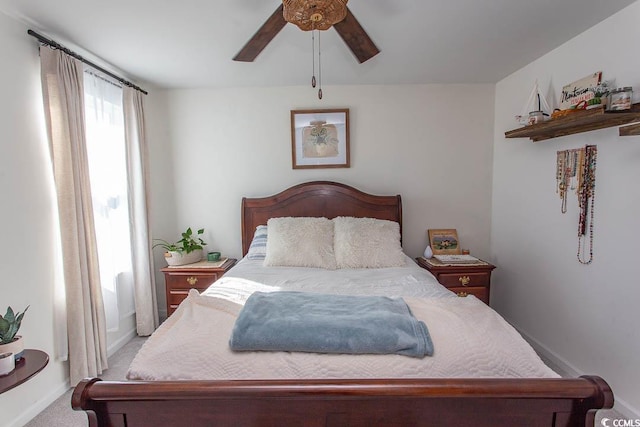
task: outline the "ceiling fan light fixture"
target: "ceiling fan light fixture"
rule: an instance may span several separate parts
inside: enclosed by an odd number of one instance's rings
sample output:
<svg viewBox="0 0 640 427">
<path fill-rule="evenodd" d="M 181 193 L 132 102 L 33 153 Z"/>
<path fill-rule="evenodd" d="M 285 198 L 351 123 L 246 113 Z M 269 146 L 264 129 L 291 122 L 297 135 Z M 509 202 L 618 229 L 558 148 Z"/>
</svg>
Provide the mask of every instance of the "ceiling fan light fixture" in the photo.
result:
<svg viewBox="0 0 640 427">
<path fill-rule="evenodd" d="M 286 21 L 294 24 L 304 31 L 319 30 L 326 30 L 330 28 L 335 24 L 345 19 L 347 15 L 347 4 L 348 0 L 283 0 L 283 16 Z"/>
</svg>

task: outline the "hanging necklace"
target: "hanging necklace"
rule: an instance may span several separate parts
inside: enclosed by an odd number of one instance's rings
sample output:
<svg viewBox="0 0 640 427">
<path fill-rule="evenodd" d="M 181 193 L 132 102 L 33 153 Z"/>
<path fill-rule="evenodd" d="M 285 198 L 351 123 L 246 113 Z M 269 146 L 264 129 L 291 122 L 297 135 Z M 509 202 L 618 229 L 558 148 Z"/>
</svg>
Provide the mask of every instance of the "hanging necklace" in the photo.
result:
<svg viewBox="0 0 640 427">
<path fill-rule="evenodd" d="M 576 173 L 578 183 L 576 188 L 575 188 L 577 197 L 579 195 L 584 173 L 585 152 L 584 148 L 578 150 L 577 170 Z"/>
<path fill-rule="evenodd" d="M 569 154 L 569 164 L 568 169 L 570 172 L 570 176 L 573 178 L 576 177 L 577 170 L 578 152 L 583 150 L 571 150 Z M 572 190 L 576 190 L 576 180 L 572 178 L 571 182 L 570 189 Z"/>
<path fill-rule="evenodd" d="M 593 260 L 593 242 L 595 191 L 595 179 L 597 156 L 597 146 L 593 145 L 587 145 L 585 149 L 581 183 L 578 186 L 579 195 L 578 199 L 579 203 L 580 215 L 578 227 L 578 244 L 577 257 L 579 262 L 583 264 L 590 264 Z M 586 235 L 587 222 L 589 230 L 589 257 L 587 260 L 585 253 L 587 243 L 583 240 Z"/>
<path fill-rule="evenodd" d="M 557 185 L 556 192 L 559 196 L 561 200 L 561 212 L 566 214 L 566 203 L 567 199 L 566 190 L 566 155 L 567 151 L 566 150 L 562 151 L 557 151 L 557 158 L 556 177 Z"/>
<path fill-rule="evenodd" d="M 561 212 L 566 214 L 567 208 L 567 196 L 569 191 L 575 190 L 576 195 L 579 195 L 582 179 L 583 181 L 584 157 L 585 148 L 557 151 L 556 179 L 557 183 L 556 192 L 561 199 Z"/>
<path fill-rule="evenodd" d="M 567 213 L 567 194 L 574 189 L 578 199 L 579 212 L 578 233 L 578 244 L 577 257 L 579 262 L 583 264 L 590 264 L 593 260 L 593 254 L 595 198 L 595 178 L 597 158 L 597 145 L 587 145 L 583 148 L 557 151 L 556 178 L 556 192 L 561 199 L 561 213 Z M 588 229 L 588 242 L 587 239 L 587 227 Z M 588 250 L 588 259 L 586 254 Z"/>
</svg>

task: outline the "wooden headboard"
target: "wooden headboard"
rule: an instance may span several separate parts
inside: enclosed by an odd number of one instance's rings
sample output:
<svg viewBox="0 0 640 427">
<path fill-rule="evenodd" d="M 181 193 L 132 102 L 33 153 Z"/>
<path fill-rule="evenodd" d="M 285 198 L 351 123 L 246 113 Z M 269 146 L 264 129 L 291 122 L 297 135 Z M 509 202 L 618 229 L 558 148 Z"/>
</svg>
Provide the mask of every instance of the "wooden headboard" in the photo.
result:
<svg viewBox="0 0 640 427">
<path fill-rule="evenodd" d="M 400 232 L 402 236 L 402 216 L 401 195 L 381 196 L 368 194 L 347 185 L 328 181 L 315 181 L 299 184 L 274 195 L 260 198 L 242 198 L 242 219 L 241 217 L 243 257 L 248 252 L 255 230 L 258 225 L 266 224 L 269 218 L 280 217 L 326 217 L 330 219 L 340 216 L 365 217 L 395 221 L 400 224 Z"/>
</svg>

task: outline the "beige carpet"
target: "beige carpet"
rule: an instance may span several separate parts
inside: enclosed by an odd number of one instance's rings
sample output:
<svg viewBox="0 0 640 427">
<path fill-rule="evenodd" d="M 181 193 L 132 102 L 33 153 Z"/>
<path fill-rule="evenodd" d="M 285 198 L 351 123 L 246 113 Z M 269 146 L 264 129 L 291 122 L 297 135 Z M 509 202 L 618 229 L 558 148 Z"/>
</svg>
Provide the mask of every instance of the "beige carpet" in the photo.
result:
<svg viewBox="0 0 640 427">
<path fill-rule="evenodd" d="M 86 412 L 74 411 L 71 407 L 71 401 L 72 389 L 70 389 L 27 424 L 25 427 L 86 427 L 88 423 Z M 108 359 L 109 369 L 106 370 L 101 377 L 106 380 L 125 380 L 125 376 L 129 366 L 133 358 L 145 341 L 146 337 L 135 337 Z"/>
</svg>

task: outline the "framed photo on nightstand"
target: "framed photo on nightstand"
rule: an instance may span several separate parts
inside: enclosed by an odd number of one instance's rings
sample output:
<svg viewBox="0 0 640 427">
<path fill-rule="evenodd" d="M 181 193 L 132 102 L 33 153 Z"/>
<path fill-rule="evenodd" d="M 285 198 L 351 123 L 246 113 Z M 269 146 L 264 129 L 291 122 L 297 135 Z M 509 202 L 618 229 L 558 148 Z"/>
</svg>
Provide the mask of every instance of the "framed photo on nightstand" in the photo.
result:
<svg viewBox="0 0 640 427">
<path fill-rule="evenodd" d="M 450 255 L 461 254 L 461 248 L 456 229 L 429 229 L 428 232 L 429 244 L 434 255 Z"/>
</svg>

